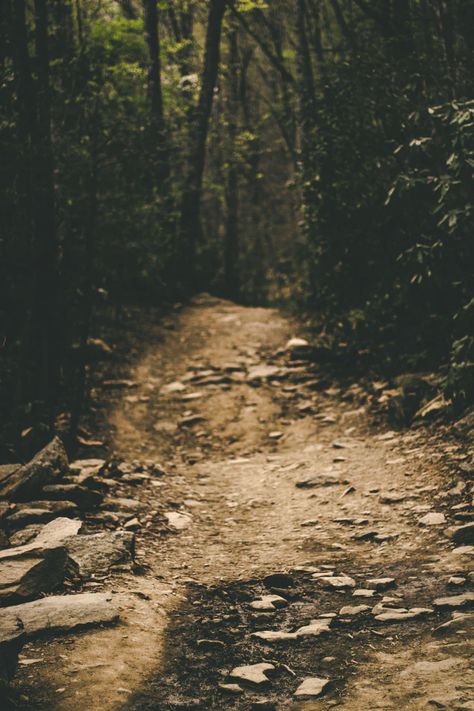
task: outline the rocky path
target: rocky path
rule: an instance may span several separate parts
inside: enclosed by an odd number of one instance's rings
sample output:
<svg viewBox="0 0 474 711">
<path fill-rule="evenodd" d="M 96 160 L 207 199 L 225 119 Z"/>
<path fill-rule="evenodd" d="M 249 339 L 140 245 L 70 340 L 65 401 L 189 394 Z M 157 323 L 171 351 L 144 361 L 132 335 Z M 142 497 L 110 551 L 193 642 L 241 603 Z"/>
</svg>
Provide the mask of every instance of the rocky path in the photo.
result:
<svg viewBox="0 0 474 711">
<path fill-rule="evenodd" d="M 137 531 L 136 569 L 97 576 L 83 586 L 86 591 L 109 592 L 121 604 L 120 624 L 63 638 L 32 642 L 24 648 L 21 669 L 14 683 L 25 709 L 72 711 L 199 709 L 330 709 L 474 709 L 474 676 L 471 666 L 474 593 L 472 509 L 467 495 L 470 459 L 455 443 L 447 445 L 435 432 L 378 430 L 357 398 L 357 387 L 340 389 L 309 356 L 307 346 L 291 339 L 300 336 L 295 325 L 273 310 L 240 307 L 223 301 L 201 299 L 178 315 L 163 344 L 150 346 L 130 376 L 130 386 L 116 399 L 110 413 L 111 449 L 122 463 L 109 483 L 110 495 L 95 518 L 96 525 Z M 152 342 L 154 324 L 142 340 Z"/>
</svg>

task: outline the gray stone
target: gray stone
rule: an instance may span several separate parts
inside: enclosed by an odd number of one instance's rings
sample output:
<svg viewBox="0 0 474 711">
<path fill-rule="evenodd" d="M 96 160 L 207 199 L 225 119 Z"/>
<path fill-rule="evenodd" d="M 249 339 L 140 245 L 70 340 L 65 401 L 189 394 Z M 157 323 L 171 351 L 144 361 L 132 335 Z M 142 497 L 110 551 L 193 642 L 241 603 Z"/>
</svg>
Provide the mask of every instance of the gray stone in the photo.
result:
<svg viewBox="0 0 474 711">
<path fill-rule="evenodd" d="M 62 546 L 66 540 L 77 534 L 82 525 L 82 520 L 59 517 L 42 527 L 32 541 L 20 546 L 15 546 L 0 552 L 0 561 L 7 558 L 11 559 L 27 555 L 34 551 L 39 552 Z"/>
<path fill-rule="evenodd" d="M 47 484 L 56 482 L 64 476 L 68 470 L 68 459 L 63 445 L 60 438 L 56 437 L 45 447 L 28 463 L 12 470 L 0 480 L 0 497 L 15 501 L 25 501 L 38 495 L 43 487 Z"/>
<path fill-rule="evenodd" d="M 255 664 L 237 667 L 232 670 L 229 676 L 230 679 L 255 686 L 262 686 L 268 684 L 269 680 L 265 673 L 276 670 L 273 664 L 263 662 Z"/>
<path fill-rule="evenodd" d="M 307 677 L 296 690 L 294 695 L 299 698 L 313 698 L 320 697 L 329 684 L 330 680 L 326 678 L 312 677 Z"/>
<path fill-rule="evenodd" d="M 419 524 L 424 526 L 428 526 L 441 525 L 446 523 L 446 519 L 443 513 L 435 512 L 431 512 L 426 514 L 426 515 L 419 519 Z"/>
<path fill-rule="evenodd" d="M 347 576 L 330 576 L 328 577 L 323 577 L 318 579 L 327 587 L 335 589 L 354 588 L 356 584 L 354 579 Z"/>
<path fill-rule="evenodd" d="M 395 587 L 396 583 L 394 578 L 379 578 L 369 579 L 367 582 L 368 587 L 377 591 L 383 591 Z"/>
<path fill-rule="evenodd" d="M 108 572 L 112 566 L 131 562 L 134 554 L 135 535 L 131 532 L 121 530 L 113 532 L 106 532 L 95 534 L 74 536 L 64 541 L 68 556 L 68 564 L 72 569 L 74 573 L 85 579 Z"/>
<path fill-rule="evenodd" d="M 468 633 L 471 634 L 474 629 L 474 613 L 462 613 L 454 612 L 452 618 L 446 622 L 433 629 L 432 635 L 437 636 L 442 636 L 450 634 Z"/>
<path fill-rule="evenodd" d="M 474 545 L 474 522 L 471 522 L 464 525 L 455 528 L 452 533 L 452 537 L 453 541 L 457 544 L 466 545 Z"/>
<path fill-rule="evenodd" d="M 71 501 L 76 504 L 82 510 L 87 510 L 98 506 L 102 501 L 103 495 L 99 492 L 82 485 L 72 484 L 52 484 L 44 486 L 41 493 L 42 498 L 49 500 L 54 500 Z"/>
<path fill-rule="evenodd" d="M 15 621 L 20 625 L 27 639 L 31 639 L 43 633 L 55 633 L 66 632 L 81 627 L 115 622 L 119 617 L 118 605 L 110 593 L 82 593 L 77 595 L 59 596 L 53 596 L 20 605 L 6 608 L 0 611 L 0 628 Z"/>
<path fill-rule="evenodd" d="M 449 596 L 435 599 L 433 602 L 433 605 L 438 608 L 461 608 L 474 606 L 474 592 L 468 592 L 460 595 L 454 596 Z"/>
<path fill-rule="evenodd" d="M 433 613 L 433 610 L 429 608 L 411 608 L 408 610 L 400 610 L 394 609 L 392 610 L 388 609 L 380 614 L 375 615 L 375 620 L 383 622 L 399 622 L 419 618 Z"/>
<path fill-rule="evenodd" d="M 167 520 L 168 526 L 177 530 L 182 530 L 190 526 L 192 522 L 192 518 L 190 515 L 184 514 L 177 512 L 166 512 L 164 515 Z"/>
<path fill-rule="evenodd" d="M 250 603 L 250 607 L 255 610 L 264 611 L 274 611 L 274 610 L 286 607 L 288 603 L 286 599 L 278 595 L 266 595 L 261 597 L 261 598 Z"/>
<path fill-rule="evenodd" d="M 66 550 L 62 547 L 58 547 L 38 552 L 32 552 L 21 557 L 3 558 L 0 562 L 0 605 L 6 605 L 31 599 L 42 593 L 52 591 L 62 583 L 64 576 L 64 571 L 66 560 Z"/>
<path fill-rule="evenodd" d="M 16 529 L 32 524 L 46 523 L 59 516 L 70 516 L 79 514 L 78 507 L 73 502 L 65 501 L 44 501 L 34 501 L 17 505 L 14 511 L 10 514 L 6 520 L 7 528 Z"/>
</svg>

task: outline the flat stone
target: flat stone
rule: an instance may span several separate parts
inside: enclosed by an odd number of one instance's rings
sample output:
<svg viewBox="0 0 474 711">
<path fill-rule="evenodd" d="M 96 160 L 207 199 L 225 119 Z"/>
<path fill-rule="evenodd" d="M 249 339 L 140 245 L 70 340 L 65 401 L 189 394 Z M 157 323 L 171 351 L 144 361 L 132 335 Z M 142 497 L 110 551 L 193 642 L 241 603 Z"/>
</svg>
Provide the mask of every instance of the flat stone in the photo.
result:
<svg viewBox="0 0 474 711">
<path fill-rule="evenodd" d="M 218 685 L 221 690 L 227 693 L 234 695 L 240 695 L 243 693 L 243 689 L 237 684 L 231 684 L 221 683 Z"/>
<path fill-rule="evenodd" d="M 42 593 L 52 591 L 63 582 L 66 559 L 66 550 L 62 546 L 38 552 L 32 552 L 19 557 L 5 558 L 0 561 L 0 605 L 6 605 L 32 599 Z"/>
<path fill-rule="evenodd" d="M 362 589 L 355 589 L 353 593 L 353 597 L 372 598 L 374 595 L 376 591 L 375 589 L 366 589 L 360 588 Z"/>
<path fill-rule="evenodd" d="M 419 524 L 425 526 L 434 526 L 441 525 L 446 523 L 446 518 L 444 514 L 436 512 L 426 513 L 428 514 L 419 519 Z"/>
<path fill-rule="evenodd" d="M 27 555 L 35 551 L 40 552 L 52 548 L 56 548 L 63 545 L 66 540 L 76 535 L 82 526 L 82 521 L 75 519 L 71 519 L 64 517 L 58 517 L 42 527 L 32 541 L 26 544 L 20 546 L 16 546 L 0 551 L 0 561 L 3 559 L 10 559 Z"/>
<path fill-rule="evenodd" d="M 265 673 L 267 672 L 276 670 L 273 664 L 263 662 L 255 664 L 237 667 L 232 670 L 228 678 L 241 682 L 257 686 L 265 685 L 269 683 L 269 680 Z"/>
<path fill-rule="evenodd" d="M 276 377 L 280 374 L 281 370 L 279 367 L 270 365 L 260 365 L 249 368 L 247 375 L 247 379 L 250 381 L 255 381 L 266 380 L 272 377 Z"/>
<path fill-rule="evenodd" d="M 320 581 L 327 587 L 335 589 L 355 588 L 356 583 L 354 579 L 347 576 L 331 576 L 329 577 L 320 578 Z"/>
<path fill-rule="evenodd" d="M 474 606 L 474 592 L 467 592 L 460 595 L 454 596 L 449 596 L 435 599 L 433 602 L 434 607 L 441 608 L 461 608 Z"/>
<path fill-rule="evenodd" d="M 295 632 L 291 633 L 292 632 L 279 631 L 267 630 L 253 633 L 249 636 L 266 642 L 293 641 L 299 638 Z"/>
<path fill-rule="evenodd" d="M 435 628 L 432 631 L 433 636 L 442 636 L 452 634 L 467 633 L 471 634 L 474 629 L 474 613 L 464 613 L 454 612 L 451 619 Z"/>
<path fill-rule="evenodd" d="M 389 610 L 375 616 L 376 621 L 389 622 L 399 622 L 419 618 L 433 613 L 433 610 L 429 608 L 412 608 L 405 611 Z"/>
<path fill-rule="evenodd" d="M 286 599 L 278 595 L 266 595 L 261 597 L 261 598 L 250 603 L 250 607 L 255 610 L 264 611 L 274 611 L 274 610 L 286 607 L 288 603 Z"/>
<path fill-rule="evenodd" d="M 160 390 L 160 394 L 170 394 L 183 392 L 186 388 L 186 385 L 179 381 L 175 381 L 167 384 L 163 386 Z"/>
<path fill-rule="evenodd" d="M 313 698 L 320 697 L 329 684 L 330 680 L 326 678 L 313 677 L 309 677 L 302 682 L 295 692 L 294 696 L 301 698 L 303 697 L 308 698 Z"/>
<path fill-rule="evenodd" d="M 464 525 L 455 528 L 452 532 L 452 537 L 453 541 L 457 544 L 466 545 L 474 545 L 474 522 L 471 522 Z"/>
<path fill-rule="evenodd" d="M 384 504 L 394 504 L 403 502 L 407 498 L 406 494 L 399 492 L 385 492 L 387 493 L 380 494 L 379 497 L 380 502 Z"/>
<path fill-rule="evenodd" d="M 320 487 L 325 487 L 346 484 L 349 482 L 345 479 L 341 479 L 339 475 L 328 475 L 313 476 L 307 477 L 300 480 L 295 483 L 295 487 L 306 489 Z"/>
<path fill-rule="evenodd" d="M 34 524 L 45 523 L 60 516 L 71 516 L 79 514 L 79 509 L 73 502 L 65 501 L 44 501 L 40 500 L 22 504 L 17 504 L 15 510 L 10 514 L 6 520 L 7 528 L 14 529 L 22 528 L 27 525 Z"/>
<path fill-rule="evenodd" d="M 0 611 L 0 627 L 12 621 L 18 622 L 28 640 L 45 632 L 52 633 L 67 632 L 76 628 L 100 624 L 108 624 L 116 621 L 119 617 L 118 606 L 110 593 L 82 593 L 77 595 L 59 596 L 53 596 L 11 607 L 6 608 Z"/>
<path fill-rule="evenodd" d="M 359 614 L 363 613 L 371 609 L 369 605 L 360 605 L 356 606 L 346 606 L 341 608 L 338 615 L 345 616 L 355 616 Z"/>
<path fill-rule="evenodd" d="M 15 501 L 25 501 L 38 495 L 42 488 L 47 484 L 56 482 L 64 476 L 68 470 L 68 459 L 63 445 L 59 437 L 54 437 L 52 441 L 36 454 L 34 458 L 26 464 L 16 468 L 12 468 L 0 481 L 0 497 Z"/>
<path fill-rule="evenodd" d="M 396 582 L 394 578 L 379 578 L 369 579 L 367 582 L 368 587 L 377 591 L 383 591 L 396 586 Z"/>
<path fill-rule="evenodd" d="M 87 510 L 96 507 L 102 502 L 103 496 L 100 492 L 78 484 L 52 484 L 44 486 L 41 492 L 42 498 L 49 500 L 63 500 L 71 501 L 76 504 L 82 510 Z"/>
<path fill-rule="evenodd" d="M 190 526 L 192 522 L 192 518 L 190 515 L 184 514 L 177 512 L 166 512 L 164 515 L 167 521 L 169 527 L 173 528 L 176 530 L 183 530 Z"/>
<path fill-rule="evenodd" d="M 295 633 L 298 638 L 309 637 L 318 637 L 327 633 L 330 631 L 330 627 L 332 620 L 332 618 L 328 619 L 321 619 L 313 620 L 307 625 L 301 627 L 297 629 Z"/>
<path fill-rule="evenodd" d="M 68 564 L 76 574 L 85 579 L 108 572 L 112 566 L 131 562 L 134 554 L 135 536 L 133 532 L 119 530 L 112 532 L 104 532 L 96 534 L 74 536 L 64 541 L 68 556 Z"/>
</svg>

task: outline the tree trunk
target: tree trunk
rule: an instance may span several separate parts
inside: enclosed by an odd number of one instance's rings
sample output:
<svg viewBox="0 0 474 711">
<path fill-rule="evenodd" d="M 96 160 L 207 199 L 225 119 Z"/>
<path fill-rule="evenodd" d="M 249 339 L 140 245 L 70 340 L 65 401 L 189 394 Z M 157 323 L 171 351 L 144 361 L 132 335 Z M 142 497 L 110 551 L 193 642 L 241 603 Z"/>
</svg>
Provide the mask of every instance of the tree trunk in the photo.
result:
<svg viewBox="0 0 474 711">
<path fill-rule="evenodd" d="M 239 225 L 238 221 L 239 211 L 238 176 L 238 169 L 236 157 L 237 116 L 239 104 L 238 42 L 237 30 L 234 26 L 229 33 L 229 57 L 228 62 L 229 68 L 227 108 L 228 148 L 228 165 L 225 195 L 226 205 L 226 223 L 224 269 L 226 292 L 228 297 L 235 300 L 239 298 Z"/>
<path fill-rule="evenodd" d="M 34 218 L 35 222 L 33 251 L 35 270 L 33 317 L 32 327 L 36 330 L 38 341 L 39 386 L 38 393 L 44 416 L 49 425 L 53 424 L 59 376 L 59 358 L 60 340 L 58 332 L 58 251 L 56 225 L 52 143 L 51 131 L 50 82 L 48 38 L 47 0 L 35 0 L 35 35 L 37 78 L 37 120 L 34 126 L 33 144 L 34 156 Z"/>
<path fill-rule="evenodd" d="M 180 215 L 180 234 L 181 262 L 184 267 L 183 275 L 187 288 L 193 289 L 196 285 L 196 250 L 200 229 L 200 213 L 202 185 L 205 163 L 206 145 L 214 92 L 216 84 L 220 57 L 220 42 L 223 18 L 226 7 L 227 0 L 210 0 L 205 47 L 204 65 L 202 73 L 200 94 L 193 124 L 192 137 L 192 149 L 189 157 L 187 177 L 182 197 Z"/>
<path fill-rule="evenodd" d="M 149 53 L 148 91 L 151 104 L 152 118 L 152 124 L 156 134 L 157 149 L 156 154 L 156 178 L 160 186 L 169 178 L 169 156 L 167 148 L 166 132 L 163 103 L 161 76 L 160 41 L 159 28 L 159 14 L 157 0 L 143 0 L 145 32 Z"/>
</svg>

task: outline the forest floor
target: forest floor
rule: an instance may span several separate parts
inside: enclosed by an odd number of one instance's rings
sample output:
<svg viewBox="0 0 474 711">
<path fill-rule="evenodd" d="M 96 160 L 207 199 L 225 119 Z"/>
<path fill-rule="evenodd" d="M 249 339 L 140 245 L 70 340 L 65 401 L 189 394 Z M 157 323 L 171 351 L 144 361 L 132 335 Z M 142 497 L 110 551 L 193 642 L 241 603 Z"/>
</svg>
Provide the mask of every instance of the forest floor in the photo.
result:
<svg viewBox="0 0 474 711">
<path fill-rule="evenodd" d="M 471 667 L 473 614 L 465 614 L 447 630 L 433 631 L 474 600 L 474 581 L 470 566 L 474 548 L 453 544 L 449 528 L 469 520 L 459 465 L 468 457 L 459 443 L 445 438 L 442 428 L 420 428 L 392 431 L 385 421 L 378 422 L 352 397 L 350 388 L 325 381 L 324 367 L 290 359 L 284 346 L 291 337 L 302 335 L 295 323 L 275 310 L 243 307 L 204 296 L 174 315 L 162 340 L 163 328 L 159 323 L 140 324 L 141 355 L 128 375 L 132 386 L 108 399 L 104 433 L 112 454 L 127 463 L 153 461 L 163 473 L 138 483 L 116 481 L 114 497 L 131 499 L 141 526 L 137 533 L 137 569 L 85 584 L 85 589 L 109 590 L 122 597 L 122 617 L 118 626 L 29 643 L 14 686 L 22 697 L 21 708 L 45 711 L 80 711 L 196 709 L 361 710 L 384 709 L 474 709 L 474 673 Z M 239 680 L 235 667 L 267 663 L 261 686 Z M 295 692 L 308 677 L 329 680 L 321 696 L 295 696 Z M 314 629 L 281 639 L 261 639 L 252 633 L 300 630 L 315 620 Z M 253 607 L 252 603 L 266 595 L 277 595 L 275 610 L 267 600 Z M 433 604 L 437 598 L 456 597 L 455 601 Z M 421 611 L 389 613 L 393 607 Z"/>
</svg>

